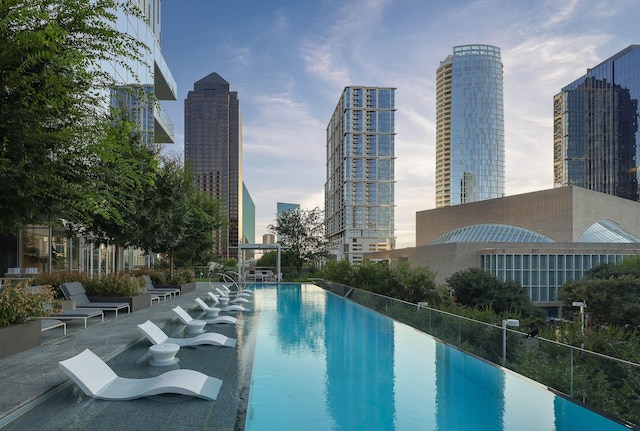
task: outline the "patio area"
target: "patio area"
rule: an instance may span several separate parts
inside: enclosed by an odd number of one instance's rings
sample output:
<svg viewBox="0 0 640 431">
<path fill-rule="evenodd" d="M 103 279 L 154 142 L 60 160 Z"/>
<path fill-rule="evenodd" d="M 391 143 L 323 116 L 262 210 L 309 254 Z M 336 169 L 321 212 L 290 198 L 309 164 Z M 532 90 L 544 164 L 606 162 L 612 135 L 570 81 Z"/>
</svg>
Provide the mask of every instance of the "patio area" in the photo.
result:
<svg viewBox="0 0 640 431">
<path fill-rule="evenodd" d="M 116 320 L 114 312 L 105 312 L 105 320 L 103 324 L 99 319 L 90 319 L 87 329 L 81 321 L 67 321 L 67 336 L 62 335 L 62 328 L 55 328 L 42 333 L 42 344 L 35 348 L 0 360 L 0 378 L 3 382 L 4 390 L 0 392 L 0 428 L 9 430 L 41 428 L 48 417 L 58 414 L 57 410 L 69 409 L 68 414 L 79 414 L 73 410 L 75 402 L 91 402 L 96 410 L 100 406 L 101 413 L 91 425 L 79 425 L 78 429 L 91 429 L 95 426 L 107 426 L 104 418 L 110 418 L 115 424 L 127 410 L 132 410 L 131 417 L 136 423 L 128 423 L 136 429 L 209 429 L 234 431 L 243 429 L 254 341 L 254 315 L 250 313 L 239 314 L 237 326 L 223 325 L 207 326 L 207 331 L 218 332 L 238 340 L 235 348 L 210 347 L 197 349 L 181 348 L 179 368 L 194 369 L 224 381 L 216 401 L 207 402 L 180 395 L 162 395 L 134 402 L 90 400 L 65 400 L 57 393 L 72 392 L 74 385 L 58 367 L 58 363 L 88 348 L 110 365 L 120 375 L 130 377 L 156 375 L 173 367 L 152 367 L 147 364 L 149 343 L 137 327 L 148 319 L 177 337 L 182 325 L 175 323 L 176 315 L 170 308 L 180 305 L 196 318 L 200 313 L 195 301 L 196 297 L 206 298 L 206 292 L 212 289 L 209 283 L 198 283 L 194 291 L 129 314 L 120 313 Z M 174 407 L 176 414 L 167 415 L 168 403 Z M 192 416 L 203 418 L 204 422 L 196 425 Z M 88 409 L 84 409 L 82 415 L 89 413 Z M 59 429 L 65 429 L 62 423 Z"/>
</svg>

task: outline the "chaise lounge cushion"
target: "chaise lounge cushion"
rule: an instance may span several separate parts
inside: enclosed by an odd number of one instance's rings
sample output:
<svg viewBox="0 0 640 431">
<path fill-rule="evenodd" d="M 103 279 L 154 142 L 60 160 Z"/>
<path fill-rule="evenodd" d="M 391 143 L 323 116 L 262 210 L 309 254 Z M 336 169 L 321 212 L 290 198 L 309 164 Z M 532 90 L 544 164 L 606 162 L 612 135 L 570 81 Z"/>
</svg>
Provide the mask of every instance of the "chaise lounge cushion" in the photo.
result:
<svg viewBox="0 0 640 431">
<path fill-rule="evenodd" d="M 104 310 L 116 311 L 116 317 L 118 310 L 126 308 L 130 313 L 130 305 L 126 303 L 94 302 L 89 299 L 83 286 L 80 282 L 68 282 L 61 285 L 61 289 L 67 300 L 74 301 L 77 307 L 82 308 L 98 308 Z"/>
</svg>

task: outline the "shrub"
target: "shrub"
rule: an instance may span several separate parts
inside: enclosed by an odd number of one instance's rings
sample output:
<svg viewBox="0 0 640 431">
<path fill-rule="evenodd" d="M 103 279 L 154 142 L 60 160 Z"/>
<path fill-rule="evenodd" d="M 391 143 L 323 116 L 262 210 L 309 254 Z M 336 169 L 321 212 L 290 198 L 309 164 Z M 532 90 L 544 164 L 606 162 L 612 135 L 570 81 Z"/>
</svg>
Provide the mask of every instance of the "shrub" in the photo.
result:
<svg viewBox="0 0 640 431">
<path fill-rule="evenodd" d="M 169 269 L 161 269 L 141 268 L 130 272 L 130 274 L 140 278 L 143 275 L 149 275 L 155 287 L 168 285 L 179 286 L 191 282 L 195 279 L 195 272 L 190 269 L 180 269 L 174 270 L 174 274 L 172 279 Z"/>
<path fill-rule="evenodd" d="M 52 304 L 54 300 L 54 290 L 49 286 L 42 286 L 38 289 L 33 289 L 30 285 L 28 280 L 19 280 L 21 281 L 7 283 L 0 291 L 0 327 L 8 326 L 25 322 L 34 317 L 42 317 L 48 315 L 48 310 L 45 309 L 45 304 Z"/>
<path fill-rule="evenodd" d="M 84 286 L 91 278 L 85 273 L 65 271 L 56 271 L 51 273 L 42 273 L 33 278 L 31 282 L 32 285 L 47 285 L 52 287 L 56 298 L 63 300 L 64 296 L 60 288 L 61 284 L 68 282 L 76 281 L 81 282 Z"/>
<path fill-rule="evenodd" d="M 145 290 L 144 280 L 140 277 L 135 277 L 127 273 L 111 273 L 99 278 L 87 279 L 83 284 L 88 296 L 100 296 L 115 297 L 119 296 L 126 297 L 130 297 L 138 295 Z"/>
</svg>

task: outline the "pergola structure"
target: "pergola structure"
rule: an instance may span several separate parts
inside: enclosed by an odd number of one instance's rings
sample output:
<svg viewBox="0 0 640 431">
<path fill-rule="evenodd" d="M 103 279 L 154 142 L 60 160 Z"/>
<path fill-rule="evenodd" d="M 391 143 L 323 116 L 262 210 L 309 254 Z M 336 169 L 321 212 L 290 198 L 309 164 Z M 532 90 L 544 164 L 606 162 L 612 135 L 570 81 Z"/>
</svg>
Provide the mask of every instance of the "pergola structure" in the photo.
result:
<svg viewBox="0 0 640 431">
<path fill-rule="evenodd" d="M 275 249 L 277 250 L 276 271 L 276 280 L 280 282 L 281 274 L 281 247 L 279 243 L 265 244 L 256 244 L 245 243 L 241 244 L 238 244 L 238 273 L 239 281 L 242 276 L 243 272 L 243 250 L 256 250 Z"/>
</svg>

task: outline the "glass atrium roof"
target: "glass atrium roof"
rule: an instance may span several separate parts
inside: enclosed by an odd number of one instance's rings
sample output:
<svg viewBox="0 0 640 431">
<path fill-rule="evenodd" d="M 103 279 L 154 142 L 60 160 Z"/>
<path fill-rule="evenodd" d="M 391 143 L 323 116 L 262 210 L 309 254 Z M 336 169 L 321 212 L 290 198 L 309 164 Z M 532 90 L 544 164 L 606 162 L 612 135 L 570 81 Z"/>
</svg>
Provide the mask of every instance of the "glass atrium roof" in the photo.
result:
<svg viewBox="0 0 640 431">
<path fill-rule="evenodd" d="M 462 227 L 446 233 L 442 235 L 432 242 L 433 245 L 460 242 L 509 242 L 526 243 L 557 242 L 550 238 L 528 229 L 509 225 L 499 224 L 476 224 Z"/>
<path fill-rule="evenodd" d="M 579 242 L 588 243 L 640 243 L 640 239 L 637 238 L 624 230 L 617 224 L 609 220 L 602 220 L 593 224 L 585 231 L 579 240 Z"/>
</svg>

